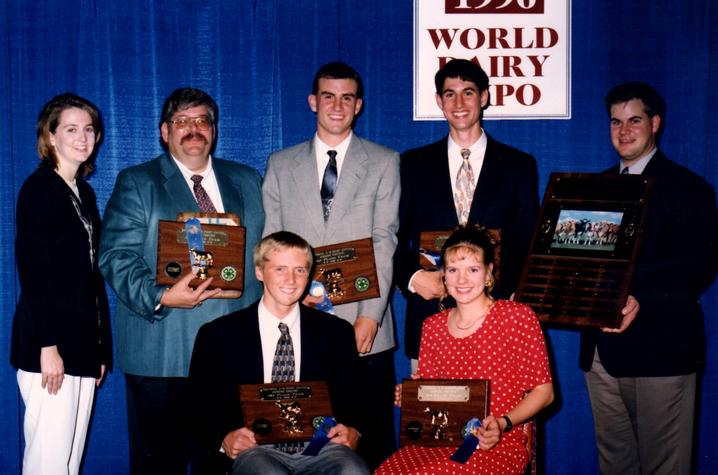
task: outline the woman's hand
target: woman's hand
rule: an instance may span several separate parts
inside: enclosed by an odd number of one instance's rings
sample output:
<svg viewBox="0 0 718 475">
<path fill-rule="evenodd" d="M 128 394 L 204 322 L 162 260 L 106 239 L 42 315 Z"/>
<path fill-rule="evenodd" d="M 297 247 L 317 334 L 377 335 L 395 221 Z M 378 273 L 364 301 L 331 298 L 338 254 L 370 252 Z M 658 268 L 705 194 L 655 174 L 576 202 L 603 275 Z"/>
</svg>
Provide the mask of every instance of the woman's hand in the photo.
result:
<svg viewBox="0 0 718 475">
<path fill-rule="evenodd" d="M 48 393 L 52 395 L 57 394 L 61 387 L 64 377 L 64 364 L 55 344 L 54 346 L 42 347 L 41 349 L 40 362 L 42 379 L 41 382 L 42 388 L 47 389 Z"/>
<path fill-rule="evenodd" d="M 500 425 L 493 415 L 489 415 L 482 421 L 482 425 L 478 430 L 479 448 L 483 450 L 490 450 L 501 440 L 501 430 Z"/>
</svg>

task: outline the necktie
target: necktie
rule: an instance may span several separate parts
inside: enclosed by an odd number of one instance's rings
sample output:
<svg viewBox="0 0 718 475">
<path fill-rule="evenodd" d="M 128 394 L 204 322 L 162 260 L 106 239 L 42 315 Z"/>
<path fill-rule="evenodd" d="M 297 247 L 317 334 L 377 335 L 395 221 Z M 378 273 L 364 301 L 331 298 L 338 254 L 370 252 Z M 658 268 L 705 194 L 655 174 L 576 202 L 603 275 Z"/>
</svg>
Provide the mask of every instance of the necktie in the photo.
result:
<svg viewBox="0 0 718 475">
<path fill-rule="evenodd" d="M 336 188 L 337 176 L 337 166 L 336 162 L 337 150 L 328 150 L 329 160 L 324 172 L 321 190 L 321 195 L 323 210 L 324 221 L 327 222 L 330 213 Z"/>
<path fill-rule="evenodd" d="M 201 211 L 207 213 L 212 212 L 216 212 L 216 209 L 211 200 L 209 196 L 204 188 L 201 184 L 202 179 L 203 181 L 203 176 L 199 175 L 194 175 L 190 178 L 194 183 L 193 190 L 198 204 Z"/>
<path fill-rule="evenodd" d="M 462 149 L 461 154 L 463 162 L 457 174 L 455 188 L 455 204 L 457 212 L 457 216 L 460 224 L 467 224 L 474 192 L 473 170 L 469 162 L 469 158 L 471 151 L 468 149 Z"/>
<path fill-rule="evenodd" d="M 272 370 L 272 382 L 293 382 L 295 374 L 295 362 L 293 345 L 288 326 L 284 323 L 279 323 L 278 327 L 281 333 L 276 347 Z"/>
<path fill-rule="evenodd" d="M 621 174 L 629 174 L 629 167 L 627 166 L 622 169 Z"/>
<path fill-rule="evenodd" d="M 272 382 L 293 382 L 295 373 L 295 363 L 293 345 L 288 326 L 284 323 L 279 323 L 278 327 L 281 333 L 277 343 L 272 370 Z M 285 442 L 273 444 L 275 448 L 283 452 L 290 454 L 301 452 L 305 446 L 305 442 Z"/>
</svg>

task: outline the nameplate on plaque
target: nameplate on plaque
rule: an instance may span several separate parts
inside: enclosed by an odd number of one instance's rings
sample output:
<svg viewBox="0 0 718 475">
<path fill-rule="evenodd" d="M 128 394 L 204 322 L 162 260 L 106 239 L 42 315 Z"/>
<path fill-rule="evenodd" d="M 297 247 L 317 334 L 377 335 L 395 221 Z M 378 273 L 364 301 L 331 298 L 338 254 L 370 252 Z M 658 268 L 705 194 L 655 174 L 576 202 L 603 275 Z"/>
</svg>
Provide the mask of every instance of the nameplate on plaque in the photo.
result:
<svg viewBox="0 0 718 475">
<path fill-rule="evenodd" d="M 239 217 L 232 213 L 178 213 L 178 221 L 161 220 L 158 224 L 158 239 L 156 281 L 158 285 L 172 286 L 190 271 L 194 271 L 196 276 L 189 285 L 196 288 L 209 278 L 214 277 L 209 289 L 219 288 L 223 290 L 214 298 L 238 298 L 242 295 L 244 284 L 244 274 L 246 229 L 239 225 Z M 188 237 L 186 222 L 193 218 L 198 220 L 198 226 L 191 226 L 192 234 Z"/>
<path fill-rule="evenodd" d="M 324 418 L 332 416 L 327 384 L 322 381 L 312 381 L 308 382 L 298 382 L 239 385 L 239 397 L 245 426 L 254 431 L 258 444 L 311 440 L 316 428 L 323 422 Z"/>
<path fill-rule="evenodd" d="M 459 446 L 464 439 L 467 423 L 473 418 L 483 419 L 488 415 L 489 405 L 489 380 L 419 380 L 405 379 L 402 384 L 402 398 L 400 436 L 400 445 L 447 446 Z"/>
<path fill-rule="evenodd" d="M 315 262 L 313 279 L 322 283 L 332 304 L 337 305 L 379 297 L 380 293 L 372 240 L 371 237 L 357 240 L 338 243 L 314 248 L 314 262 Z"/>
</svg>

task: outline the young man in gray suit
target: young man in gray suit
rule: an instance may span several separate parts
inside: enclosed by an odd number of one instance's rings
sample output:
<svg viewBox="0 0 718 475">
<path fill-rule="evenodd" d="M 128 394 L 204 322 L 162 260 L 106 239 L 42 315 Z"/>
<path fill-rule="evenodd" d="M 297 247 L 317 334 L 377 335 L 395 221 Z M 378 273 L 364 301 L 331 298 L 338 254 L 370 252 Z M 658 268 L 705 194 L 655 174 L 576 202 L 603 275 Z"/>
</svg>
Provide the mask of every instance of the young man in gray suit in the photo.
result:
<svg viewBox="0 0 718 475">
<path fill-rule="evenodd" d="M 353 122 L 362 109 L 362 80 L 356 71 L 345 63 L 334 62 L 322 66 L 316 74 L 308 101 L 317 118 L 317 131 L 312 139 L 272 154 L 269 159 L 263 185 L 263 196 L 266 218 L 264 236 L 282 229 L 297 233 L 315 247 L 364 238 L 372 237 L 381 297 L 337 306 L 337 315 L 353 324 L 361 362 L 360 381 L 362 406 L 356 409 L 364 411 L 366 424 L 358 450 L 372 469 L 395 450 L 392 401 L 395 378 L 393 362 L 394 332 L 389 300 L 392 277 L 392 259 L 397 242 L 398 206 L 400 193 L 399 158 L 397 152 L 358 137 L 352 130 Z"/>
<path fill-rule="evenodd" d="M 118 175 L 113 193 L 106 207 L 100 250 L 100 270 L 117 295 L 117 306 L 114 320 L 117 361 L 126 378 L 131 474 L 186 474 L 189 455 L 189 422 L 186 416 L 187 381 L 190 359 L 197 332 L 204 323 L 247 306 L 259 298 L 262 289 L 255 278 L 251 259 L 245 259 L 244 291 L 241 299 L 210 299 L 217 291 L 206 290 L 211 278 L 194 290 L 188 285 L 194 276 L 189 272 L 171 288 L 155 284 L 158 220 L 174 220 L 178 212 L 191 211 L 231 212 L 237 214 L 246 228 L 246 248 L 251 249 L 259 241 L 264 219 L 261 197 L 261 180 L 257 171 L 240 163 L 218 159 L 209 155 L 216 142 L 217 107 L 211 96 L 197 89 L 183 88 L 175 91 L 165 101 L 160 122 L 162 142 L 167 152 L 150 161 L 124 170 Z"/>
</svg>

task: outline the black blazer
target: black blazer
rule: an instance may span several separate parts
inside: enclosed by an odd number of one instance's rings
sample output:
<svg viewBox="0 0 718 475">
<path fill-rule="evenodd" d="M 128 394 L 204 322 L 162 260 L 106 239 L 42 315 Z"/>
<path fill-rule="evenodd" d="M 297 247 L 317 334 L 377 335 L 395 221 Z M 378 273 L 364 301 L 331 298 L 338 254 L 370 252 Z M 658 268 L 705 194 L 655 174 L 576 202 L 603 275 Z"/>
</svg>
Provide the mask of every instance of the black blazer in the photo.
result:
<svg viewBox="0 0 718 475">
<path fill-rule="evenodd" d="M 701 368 L 705 351 L 703 319 L 699 296 L 712 284 L 718 272 L 718 221 L 715 192 L 703 178 L 670 160 L 659 150 L 649 162 L 642 175 L 656 178 L 655 190 L 649 204 L 649 211 L 640 253 L 630 291 L 640 303 L 639 314 L 630 327 L 620 335 L 592 331 L 582 332 L 580 352 L 580 366 L 587 371 L 591 368 L 594 350 L 597 344 L 600 360 L 610 375 L 617 377 L 638 377 L 669 376 L 693 373 Z M 618 174 L 619 170 L 617 165 L 604 172 Z"/>
<path fill-rule="evenodd" d="M 111 336 L 105 287 L 97 266 L 97 252 L 100 228 L 100 219 L 93 190 L 82 178 L 76 178 L 81 200 L 79 207 L 82 213 L 93 225 L 94 264 L 91 260 L 88 235 L 73 203 L 74 193 L 58 174 L 48 166 L 41 166 L 27 178 L 18 195 L 16 219 L 17 229 L 15 248 L 21 291 L 14 318 L 10 361 L 14 367 L 32 372 L 40 372 L 40 353 L 42 347 L 56 345 L 63 360 L 65 373 L 74 376 L 99 377 L 101 364 L 109 365 L 111 361 Z"/>
<path fill-rule="evenodd" d="M 208 468 L 208 463 L 223 470 L 229 459 L 218 451 L 226 434 L 246 425 L 241 414 L 238 384 L 259 384 L 264 382 L 261 340 L 259 331 L 258 302 L 249 307 L 203 325 L 200 329 L 195 344 L 190 367 L 189 380 L 193 429 L 200 445 L 202 473 L 213 472 Z M 337 421 L 361 430 L 361 423 L 357 419 L 357 409 L 360 402 L 356 400 L 355 377 L 358 359 L 353 328 L 348 322 L 306 306 L 300 305 L 301 345 L 301 368 L 300 381 L 327 381 L 333 411 Z"/>
<path fill-rule="evenodd" d="M 395 280 L 407 299 L 407 314 L 405 330 L 406 355 L 417 359 L 423 320 L 438 311 L 438 300 L 426 301 L 417 295 L 406 291 L 410 277 L 419 269 L 419 236 L 421 231 L 455 229 L 458 225 L 451 185 L 455 178 L 450 177 L 448 162 L 448 136 L 438 142 L 403 153 L 401 157 L 401 177 L 400 224 L 395 262 Z M 538 210 L 538 185 L 536 163 L 532 156 L 497 141 L 487 134 L 487 147 L 469 215 L 469 223 L 479 223 L 488 228 L 500 228 L 502 232 L 501 261 L 501 281 L 494 293 L 503 299 L 516 290 L 522 267 L 527 255 Z"/>
</svg>

